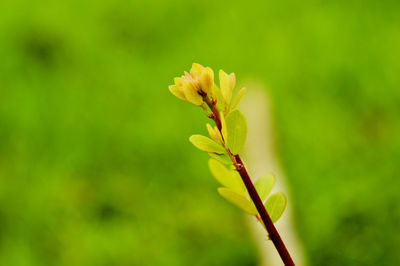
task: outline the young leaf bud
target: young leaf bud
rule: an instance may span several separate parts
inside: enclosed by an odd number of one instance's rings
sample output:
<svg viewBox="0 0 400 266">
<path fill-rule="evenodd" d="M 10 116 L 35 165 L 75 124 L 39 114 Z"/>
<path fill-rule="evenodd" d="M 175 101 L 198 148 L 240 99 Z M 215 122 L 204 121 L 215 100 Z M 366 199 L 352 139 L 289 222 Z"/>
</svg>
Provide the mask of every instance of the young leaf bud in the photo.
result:
<svg viewBox="0 0 400 266">
<path fill-rule="evenodd" d="M 212 139 L 218 143 L 222 143 L 222 138 L 220 133 L 218 129 L 216 128 L 218 127 L 213 127 L 209 124 L 207 122 L 207 129 L 209 134 Z"/>
<path fill-rule="evenodd" d="M 232 94 L 236 81 L 235 74 L 233 73 L 229 74 L 229 75 L 222 70 L 220 70 L 219 73 L 220 86 L 222 95 L 227 104 L 229 104 L 231 100 Z"/>
</svg>

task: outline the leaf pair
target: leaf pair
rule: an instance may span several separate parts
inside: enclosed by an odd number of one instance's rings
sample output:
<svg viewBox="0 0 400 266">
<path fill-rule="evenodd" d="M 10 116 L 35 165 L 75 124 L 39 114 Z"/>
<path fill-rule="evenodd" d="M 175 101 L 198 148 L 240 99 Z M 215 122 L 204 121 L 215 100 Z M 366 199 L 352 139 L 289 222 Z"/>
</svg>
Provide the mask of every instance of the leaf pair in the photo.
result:
<svg viewBox="0 0 400 266">
<path fill-rule="evenodd" d="M 253 203 L 249 198 L 244 184 L 239 174 L 236 170 L 227 168 L 221 163 L 218 161 L 210 158 L 209 163 L 209 167 L 212 174 L 217 181 L 224 187 L 218 188 L 218 193 L 227 200 L 240 208 L 244 211 L 252 215 L 256 215 L 257 211 Z"/>
<path fill-rule="evenodd" d="M 209 163 L 209 168 L 211 172 L 214 177 L 220 184 L 229 189 L 233 191 L 241 194 L 245 194 L 246 190 L 246 189 L 242 180 L 239 174 L 236 170 L 226 168 L 223 164 L 216 160 L 210 158 Z"/>
<path fill-rule="evenodd" d="M 213 159 L 209 159 L 209 167 L 212 174 L 217 181 L 225 187 L 218 188 L 218 193 L 228 201 L 240 208 L 247 213 L 253 215 L 257 215 L 257 211 L 253 203 L 248 196 L 245 186 L 239 174 L 236 170 L 226 168 L 223 164 Z"/>
<path fill-rule="evenodd" d="M 284 211 L 286 207 L 286 199 L 285 195 L 281 192 L 275 193 L 271 195 L 267 200 L 267 198 L 271 191 L 275 183 L 276 179 L 273 174 L 268 174 L 261 177 L 255 182 L 255 187 L 259 196 L 263 203 L 272 221 L 272 222 L 276 222 L 280 218 Z"/>
<path fill-rule="evenodd" d="M 281 192 L 275 193 L 271 195 L 267 200 L 267 198 L 272 189 L 275 182 L 275 176 L 271 174 L 259 178 L 255 184 L 255 187 L 262 201 L 265 202 L 264 205 L 271 219 L 274 223 L 279 219 L 285 210 L 287 201 L 285 195 Z M 242 193 L 239 191 L 232 189 L 232 186 L 225 188 L 219 188 L 218 191 L 220 195 L 233 204 L 240 208 L 247 213 L 253 215 L 258 215 L 258 212 L 253 203 L 251 199 L 250 200 L 246 193 Z"/>
</svg>

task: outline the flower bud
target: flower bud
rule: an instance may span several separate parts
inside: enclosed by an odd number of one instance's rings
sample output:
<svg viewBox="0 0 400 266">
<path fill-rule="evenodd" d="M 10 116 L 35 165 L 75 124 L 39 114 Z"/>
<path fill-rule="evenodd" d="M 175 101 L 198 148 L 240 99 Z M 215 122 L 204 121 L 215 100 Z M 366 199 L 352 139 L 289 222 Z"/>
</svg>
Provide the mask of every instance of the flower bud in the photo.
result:
<svg viewBox="0 0 400 266">
<path fill-rule="evenodd" d="M 214 83 L 214 74 L 213 70 L 209 67 L 208 67 L 204 69 L 200 77 L 199 83 L 200 81 L 200 86 L 201 90 L 211 96 L 213 95 L 212 91 Z"/>
</svg>

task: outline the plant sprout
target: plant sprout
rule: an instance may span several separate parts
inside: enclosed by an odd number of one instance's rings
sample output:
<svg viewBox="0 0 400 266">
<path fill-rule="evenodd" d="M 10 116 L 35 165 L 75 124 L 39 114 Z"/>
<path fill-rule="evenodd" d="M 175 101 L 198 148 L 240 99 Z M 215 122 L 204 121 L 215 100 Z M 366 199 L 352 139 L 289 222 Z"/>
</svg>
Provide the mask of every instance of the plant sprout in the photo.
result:
<svg viewBox="0 0 400 266">
<path fill-rule="evenodd" d="M 232 99 L 232 95 L 236 81 L 235 73 L 228 74 L 221 70 L 219 72 L 219 88 L 214 82 L 214 71 L 209 67 L 204 67 L 200 64 L 194 63 L 189 73 L 185 71 L 183 76 L 174 78 L 174 85 L 169 86 L 170 92 L 178 98 L 201 108 L 206 112 L 207 117 L 215 121 L 215 126 L 205 124 L 210 137 L 199 135 L 193 135 L 188 139 L 198 149 L 207 153 L 210 157 L 208 165 L 213 176 L 221 185 L 217 192 L 229 202 L 251 215 L 255 216 L 268 233 L 269 238 L 275 246 L 285 265 L 295 265 L 274 225 L 284 212 L 287 203 L 285 195 L 280 192 L 269 195 L 275 183 L 275 175 L 267 174 L 258 178 L 254 185 L 249 176 L 244 163 L 239 155 L 245 143 L 247 132 L 247 125 L 245 117 L 237 107 L 247 88 L 242 88 Z"/>
</svg>

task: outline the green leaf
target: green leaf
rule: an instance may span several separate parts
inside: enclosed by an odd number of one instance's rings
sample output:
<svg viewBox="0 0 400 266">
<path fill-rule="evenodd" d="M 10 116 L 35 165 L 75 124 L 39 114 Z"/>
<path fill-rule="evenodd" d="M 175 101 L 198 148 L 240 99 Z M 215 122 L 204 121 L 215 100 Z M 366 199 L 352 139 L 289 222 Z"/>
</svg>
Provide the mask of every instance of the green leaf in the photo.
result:
<svg viewBox="0 0 400 266">
<path fill-rule="evenodd" d="M 272 194 L 267 200 L 265 204 L 264 205 L 271 219 L 274 223 L 280 218 L 284 211 L 286 207 L 286 199 L 285 195 L 281 192 L 273 194 Z"/>
<path fill-rule="evenodd" d="M 245 187 L 243 182 L 240 176 L 237 171 L 226 168 L 223 164 L 216 160 L 210 158 L 209 163 L 209 167 L 212 174 L 217 181 L 222 185 L 238 193 L 240 193 L 244 194 L 245 190 Z"/>
<path fill-rule="evenodd" d="M 263 202 L 265 201 L 268 195 L 271 191 L 275 182 L 275 177 L 273 174 L 269 174 L 259 178 L 255 183 L 255 187 L 260 197 Z"/>
<path fill-rule="evenodd" d="M 200 135 L 192 135 L 189 139 L 190 142 L 197 148 L 203 151 L 207 152 L 211 152 L 220 154 L 224 154 L 226 152 L 224 148 L 211 139 L 207 137 Z"/>
<path fill-rule="evenodd" d="M 217 160 L 218 161 L 224 164 L 230 165 L 234 164 L 233 163 L 230 158 L 227 154 L 223 154 L 209 153 L 210 157 Z"/>
<path fill-rule="evenodd" d="M 237 109 L 231 112 L 230 112 L 226 118 L 227 133 L 228 137 L 227 141 L 227 145 L 231 152 L 231 153 L 235 155 L 240 153 L 244 145 L 246 139 L 247 131 L 247 124 L 244 115 Z"/>
<path fill-rule="evenodd" d="M 258 214 L 257 210 L 252 202 L 247 198 L 243 195 L 237 193 L 227 188 L 218 188 L 218 193 L 227 200 L 249 214 L 253 215 L 257 215 Z"/>
<path fill-rule="evenodd" d="M 246 92 L 246 88 L 245 87 L 241 89 L 236 95 L 232 101 L 230 108 L 230 111 L 234 110 L 239 103 L 245 92 Z"/>
</svg>

